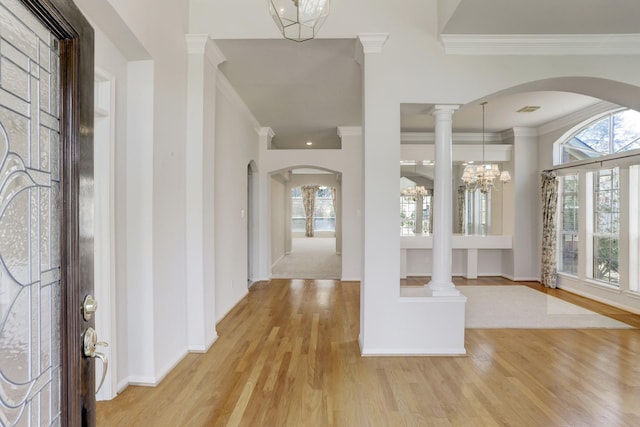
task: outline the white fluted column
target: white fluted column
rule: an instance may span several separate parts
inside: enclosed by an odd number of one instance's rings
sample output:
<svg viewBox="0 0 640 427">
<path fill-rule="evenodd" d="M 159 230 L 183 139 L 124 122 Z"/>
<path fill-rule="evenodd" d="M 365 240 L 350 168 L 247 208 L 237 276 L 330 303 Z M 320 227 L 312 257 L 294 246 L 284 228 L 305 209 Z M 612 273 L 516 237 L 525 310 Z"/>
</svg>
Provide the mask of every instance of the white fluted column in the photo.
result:
<svg viewBox="0 0 640 427">
<path fill-rule="evenodd" d="M 454 111 L 458 109 L 458 105 L 436 105 L 433 114 L 435 118 L 435 175 L 434 188 L 433 221 L 432 277 L 427 287 L 432 296 L 459 296 L 460 294 L 452 282 L 452 205 L 451 201 L 452 193 L 452 118 Z"/>
</svg>

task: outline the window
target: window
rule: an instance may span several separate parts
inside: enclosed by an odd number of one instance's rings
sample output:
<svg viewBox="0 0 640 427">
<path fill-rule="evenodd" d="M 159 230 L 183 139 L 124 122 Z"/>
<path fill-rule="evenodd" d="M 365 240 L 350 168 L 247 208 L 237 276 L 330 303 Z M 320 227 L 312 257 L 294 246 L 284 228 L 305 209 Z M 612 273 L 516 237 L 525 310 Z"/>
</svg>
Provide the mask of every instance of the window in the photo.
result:
<svg viewBox="0 0 640 427">
<path fill-rule="evenodd" d="M 640 148 L 640 113 L 636 111 L 627 109 L 609 114 L 600 118 L 583 128 L 567 141 L 561 144 L 561 163 L 590 159 Z"/>
<path fill-rule="evenodd" d="M 335 213 L 333 203 L 332 188 L 321 186 L 316 193 L 314 212 L 314 231 L 335 231 Z M 291 189 L 291 196 L 292 208 L 291 223 L 292 231 L 297 232 L 305 232 L 306 217 L 304 207 L 302 200 L 302 194 L 301 187 L 296 187 Z"/>
<path fill-rule="evenodd" d="M 416 204 L 411 196 L 400 196 L 400 223 L 401 235 L 413 235 L 415 226 L 415 210 Z"/>
<path fill-rule="evenodd" d="M 579 203 L 578 175 L 568 175 L 560 178 L 560 196 L 559 205 L 561 210 L 560 212 L 559 255 L 558 271 L 569 274 L 578 275 L 578 259 Z"/>
<path fill-rule="evenodd" d="M 629 213 L 630 211 L 629 220 L 629 260 L 630 272 L 629 287 L 631 291 L 640 292 L 640 165 L 634 165 L 629 168 Z"/>
<path fill-rule="evenodd" d="M 465 212 L 465 221 L 466 227 L 465 234 L 487 235 L 491 234 L 491 190 L 482 193 L 481 189 L 476 189 L 474 190 L 465 190 L 466 205 Z"/>
<path fill-rule="evenodd" d="M 617 286 L 619 282 L 619 276 L 618 265 L 620 216 L 619 205 L 620 196 L 619 191 L 619 172 L 617 167 L 612 169 L 604 169 L 593 173 L 593 233 L 592 278 L 601 281 Z"/>
<path fill-rule="evenodd" d="M 332 188 L 328 187 L 321 187 L 317 190 L 314 211 L 314 231 L 335 231 L 335 216 L 332 192 Z"/>
</svg>

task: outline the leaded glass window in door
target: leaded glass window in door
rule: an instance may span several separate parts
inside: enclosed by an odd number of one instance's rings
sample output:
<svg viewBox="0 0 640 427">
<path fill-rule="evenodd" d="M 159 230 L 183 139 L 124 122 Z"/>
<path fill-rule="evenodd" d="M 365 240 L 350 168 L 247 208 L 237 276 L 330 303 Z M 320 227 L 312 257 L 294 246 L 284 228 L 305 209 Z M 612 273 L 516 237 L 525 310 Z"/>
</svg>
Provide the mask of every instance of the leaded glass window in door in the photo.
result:
<svg viewBox="0 0 640 427">
<path fill-rule="evenodd" d="M 60 333 L 60 145 L 60 85 L 57 40 L 18 0 L 0 0 L 0 424 L 6 426 L 37 426 L 60 425 L 61 340 Z"/>
</svg>

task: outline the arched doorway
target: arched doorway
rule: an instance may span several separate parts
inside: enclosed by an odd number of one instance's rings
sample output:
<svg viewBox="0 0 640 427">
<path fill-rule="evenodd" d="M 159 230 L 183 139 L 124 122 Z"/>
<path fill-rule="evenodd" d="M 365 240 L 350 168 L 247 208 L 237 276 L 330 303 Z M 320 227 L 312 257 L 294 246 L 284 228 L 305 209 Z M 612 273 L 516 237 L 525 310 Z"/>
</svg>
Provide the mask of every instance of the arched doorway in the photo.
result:
<svg viewBox="0 0 640 427">
<path fill-rule="evenodd" d="M 271 258 L 273 262 L 271 268 L 271 278 L 304 279 L 341 279 L 342 273 L 341 240 L 341 174 L 334 171 L 309 167 L 299 167 L 271 174 Z"/>
</svg>

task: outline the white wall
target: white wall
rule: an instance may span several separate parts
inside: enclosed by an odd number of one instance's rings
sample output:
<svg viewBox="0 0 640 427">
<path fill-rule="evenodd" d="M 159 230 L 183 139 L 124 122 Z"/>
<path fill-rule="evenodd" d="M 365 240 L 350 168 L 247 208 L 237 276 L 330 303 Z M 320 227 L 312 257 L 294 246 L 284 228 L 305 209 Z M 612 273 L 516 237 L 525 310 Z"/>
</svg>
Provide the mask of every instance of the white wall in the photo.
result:
<svg viewBox="0 0 640 427">
<path fill-rule="evenodd" d="M 111 337 L 105 336 L 101 326 L 96 319 L 96 327 L 100 339 L 109 342 L 111 346 L 104 349 L 109 359 L 118 363 L 111 363 L 110 368 L 113 380 L 111 387 L 111 396 L 127 382 L 128 367 L 127 344 L 128 337 L 127 318 L 127 294 L 126 285 L 127 281 L 126 208 L 115 210 L 113 206 L 105 206 L 104 209 L 112 209 L 115 213 L 114 221 L 115 225 L 113 247 L 115 258 L 115 282 L 110 284 L 115 292 L 115 319 L 111 317 L 114 313 L 106 313 L 105 322 L 115 323 L 115 328 Z M 115 111 L 110 112 L 115 116 L 109 119 L 115 119 L 115 147 L 111 147 L 114 155 L 114 172 L 107 172 L 114 185 L 114 197 L 115 205 L 125 205 L 126 187 L 126 166 L 127 116 L 126 112 L 127 86 L 127 60 L 121 52 L 106 36 L 99 28 L 95 28 L 95 60 L 96 68 L 109 74 L 114 80 Z M 105 310 L 109 308 L 102 304 L 100 312 Z M 96 264 L 101 261 L 96 260 Z"/>
<path fill-rule="evenodd" d="M 285 255 L 285 235 L 286 227 L 291 225 L 286 220 L 286 197 L 290 197 L 290 192 L 286 191 L 287 186 L 282 182 L 272 177 L 271 186 L 271 207 L 272 211 L 271 218 L 271 258 L 273 265 Z"/>
<path fill-rule="evenodd" d="M 95 26 L 99 27 L 126 59 L 126 98 L 120 91 L 117 97 L 119 113 L 126 110 L 127 120 L 120 121 L 127 135 L 124 140 L 120 126 L 116 152 L 116 190 L 117 244 L 119 248 L 126 244 L 126 250 L 117 252 L 118 310 L 126 310 L 126 315 L 119 316 L 117 328 L 128 331 L 121 336 L 127 338 L 126 345 L 121 345 L 118 357 L 119 377 L 131 383 L 157 384 L 186 353 L 187 319 L 186 291 L 179 285 L 185 281 L 185 238 L 186 216 L 184 198 L 185 191 L 186 47 L 184 39 L 188 13 L 186 1 L 166 3 L 160 8 L 151 0 L 98 2 L 79 0 L 77 4 Z M 123 74 L 122 59 L 109 54 L 110 48 L 99 35 L 95 56 L 105 70 L 116 69 Z"/>
<path fill-rule="evenodd" d="M 215 234 L 216 272 L 215 276 L 216 290 L 216 312 L 217 320 L 222 319 L 248 291 L 247 249 L 247 168 L 250 162 L 258 160 L 258 143 L 257 124 L 235 92 L 230 87 L 223 76 L 219 73 L 216 109 L 215 163 Z M 256 206 L 254 214 L 260 217 L 268 218 L 262 206 Z M 263 166 L 258 161 L 258 173 L 262 172 Z M 261 191 L 258 187 L 253 191 Z"/>
</svg>

